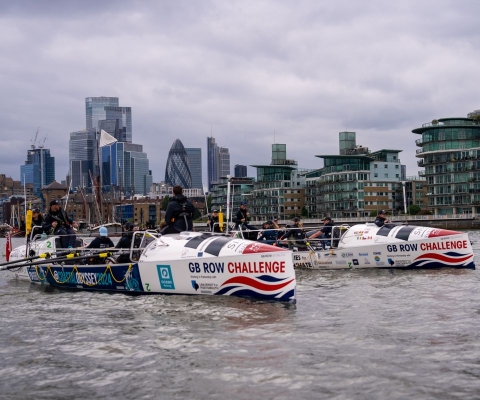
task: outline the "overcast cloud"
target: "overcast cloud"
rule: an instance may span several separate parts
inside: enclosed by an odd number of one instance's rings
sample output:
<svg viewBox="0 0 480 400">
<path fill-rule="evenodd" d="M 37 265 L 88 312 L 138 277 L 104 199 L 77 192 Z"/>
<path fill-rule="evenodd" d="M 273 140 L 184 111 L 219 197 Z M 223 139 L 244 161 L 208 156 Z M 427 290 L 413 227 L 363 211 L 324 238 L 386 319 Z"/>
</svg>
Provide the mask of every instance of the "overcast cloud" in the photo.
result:
<svg viewBox="0 0 480 400">
<path fill-rule="evenodd" d="M 177 137 L 187 147 L 202 147 L 204 177 L 206 173 L 206 138 L 212 134 L 218 145 L 230 149 L 232 173 L 234 165 L 270 163 L 272 143 L 287 143 L 287 158 L 297 160 L 300 168 L 321 168 L 323 162 L 314 155 L 338 153 L 338 132 L 346 130 L 357 132 L 357 143 L 373 149 L 400 149 L 401 162 L 407 165 L 407 175 L 417 175 L 416 136 L 410 131 L 433 119 L 445 117 L 466 117 L 467 113 L 480 108 L 480 93 L 477 86 L 480 67 L 480 30 L 478 26 L 480 2 L 435 0 L 390 2 L 383 1 L 178 1 L 88 1 L 18 0 L 0 4 L 0 117 L 1 123 L 0 172 L 20 180 L 20 167 L 38 127 L 40 131 L 37 143 L 47 137 L 45 145 L 56 159 L 56 181 L 64 180 L 68 170 L 68 133 L 85 128 L 85 97 L 119 96 L 121 106 L 132 106 L 133 142 L 143 145 L 150 161 L 154 182 L 163 180 L 168 151 Z M 249 168 L 249 175 L 254 176 L 255 168 Z"/>
</svg>

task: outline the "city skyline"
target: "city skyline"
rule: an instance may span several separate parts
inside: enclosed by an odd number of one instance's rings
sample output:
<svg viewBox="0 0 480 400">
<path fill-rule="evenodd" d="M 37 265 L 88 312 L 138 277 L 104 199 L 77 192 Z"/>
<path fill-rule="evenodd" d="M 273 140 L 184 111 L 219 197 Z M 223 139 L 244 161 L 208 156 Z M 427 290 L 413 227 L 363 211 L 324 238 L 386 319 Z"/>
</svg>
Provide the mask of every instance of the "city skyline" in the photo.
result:
<svg viewBox="0 0 480 400">
<path fill-rule="evenodd" d="M 55 157 L 57 182 L 63 180 L 68 172 L 68 134 L 84 129 L 86 117 L 78 111 L 87 95 L 118 97 L 135 110 L 135 143 L 141 143 L 151 159 L 150 166 L 155 181 L 162 177 L 168 155 L 168 145 L 178 138 L 188 147 L 205 149 L 204 137 L 212 136 L 231 152 L 231 165 L 248 165 L 248 176 L 255 172 L 250 166 L 269 158 L 270 143 L 287 143 L 290 157 L 306 168 L 313 169 L 322 167 L 318 154 L 336 154 L 336 133 L 353 130 L 362 138 L 361 145 L 371 148 L 398 148 L 409 177 L 418 172 L 414 129 L 443 116 L 462 117 L 480 107 L 480 100 L 474 85 L 479 63 L 476 11 L 480 11 L 480 4 L 469 2 L 430 1 L 389 4 L 373 0 L 367 3 L 302 1 L 298 4 L 244 1 L 226 4 L 216 1 L 190 4 L 178 3 L 171 7 L 155 2 L 103 4 L 89 3 L 73 4 L 55 1 L 43 3 L 20 0 L 5 4 L 0 11 L 3 28 L 11 34 L 1 43 L 2 52 L 0 113 L 3 146 L 0 155 L 0 171 L 17 180 L 30 141 L 40 126 L 40 137 L 48 136 L 45 145 Z M 36 60 L 33 71 L 25 58 Z M 127 29 L 118 30 L 119 24 Z"/>
</svg>

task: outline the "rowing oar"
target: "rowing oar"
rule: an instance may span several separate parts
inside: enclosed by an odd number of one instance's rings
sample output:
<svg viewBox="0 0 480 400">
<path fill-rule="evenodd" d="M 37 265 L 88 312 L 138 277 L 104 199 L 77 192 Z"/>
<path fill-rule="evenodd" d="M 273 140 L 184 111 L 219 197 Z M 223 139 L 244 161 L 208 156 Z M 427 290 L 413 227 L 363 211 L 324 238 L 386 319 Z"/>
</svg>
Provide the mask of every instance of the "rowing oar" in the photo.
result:
<svg viewBox="0 0 480 400">
<path fill-rule="evenodd" d="M 26 258 L 14 260 L 2 263 L 0 263 L 0 267 L 3 266 L 20 263 L 27 261 L 31 261 L 31 260 L 43 258 L 43 259 L 47 259 L 53 256 L 53 255 L 62 256 L 66 255 L 70 253 L 70 251 L 67 251 L 63 252 L 56 253 L 56 252 L 47 253 L 43 253 L 38 255 Z"/>
<path fill-rule="evenodd" d="M 54 263 L 60 263 L 66 261 L 79 260 L 92 258 L 97 257 L 102 258 L 106 258 L 113 255 L 112 249 L 106 253 L 104 249 L 103 252 L 95 252 L 88 254 L 90 255 L 79 256 L 79 253 L 73 253 L 69 254 L 65 257 L 55 258 L 51 258 L 46 260 L 35 262 L 24 263 L 24 260 L 18 260 L 17 264 L 0 266 L 0 271 L 5 270 L 21 267 L 27 267 L 37 265 L 49 264 Z"/>
</svg>

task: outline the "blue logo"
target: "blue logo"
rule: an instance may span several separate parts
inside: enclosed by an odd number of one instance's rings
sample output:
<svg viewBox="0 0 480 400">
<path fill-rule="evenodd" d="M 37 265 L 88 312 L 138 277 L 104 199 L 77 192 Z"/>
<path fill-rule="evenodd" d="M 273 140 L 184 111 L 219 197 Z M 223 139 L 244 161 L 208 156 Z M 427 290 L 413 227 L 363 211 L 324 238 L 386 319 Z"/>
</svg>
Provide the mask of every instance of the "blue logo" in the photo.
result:
<svg viewBox="0 0 480 400">
<path fill-rule="evenodd" d="M 175 287 L 174 282 L 172 277 L 170 265 L 157 265 L 157 270 L 159 278 L 160 285 L 162 289 L 173 290 L 175 290 Z"/>
</svg>

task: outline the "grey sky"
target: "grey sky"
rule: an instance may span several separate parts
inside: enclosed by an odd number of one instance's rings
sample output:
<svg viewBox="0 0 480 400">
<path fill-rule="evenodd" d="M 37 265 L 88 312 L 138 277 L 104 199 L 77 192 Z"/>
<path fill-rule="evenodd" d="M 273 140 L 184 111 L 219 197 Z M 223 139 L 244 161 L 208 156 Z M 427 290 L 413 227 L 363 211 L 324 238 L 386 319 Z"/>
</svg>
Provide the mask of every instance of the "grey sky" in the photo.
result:
<svg viewBox="0 0 480 400">
<path fill-rule="evenodd" d="M 0 3 L 0 116 L 1 124 L 0 172 L 17 179 L 36 130 L 40 126 L 39 140 L 48 135 L 45 145 L 56 159 L 56 180 L 63 180 L 68 171 L 68 133 L 85 128 L 84 98 L 91 96 L 115 96 L 120 98 L 120 106 L 132 106 L 133 142 L 145 145 L 155 182 L 163 180 L 168 150 L 177 137 L 187 147 L 201 147 L 205 169 L 206 138 L 211 132 L 219 146 L 230 148 L 232 171 L 235 164 L 270 163 L 272 142 L 287 143 L 287 158 L 298 160 L 299 168 L 320 168 L 322 164 L 315 154 L 338 154 L 338 131 L 357 131 L 357 143 L 376 151 L 383 148 L 403 149 L 400 158 L 407 167 L 407 175 L 417 175 L 415 140 L 419 138 L 410 131 L 435 118 L 462 117 L 480 107 L 480 95 L 476 86 L 480 63 L 480 30 L 478 26 L 480 2 L 474 1 L 304 1 L 51 1 L 18 1 Z"/>
</svg>

